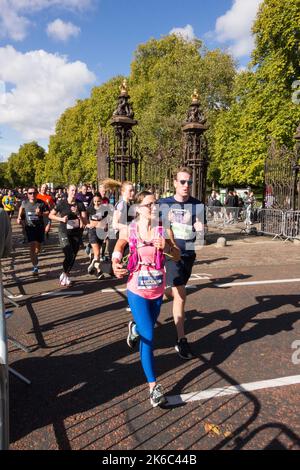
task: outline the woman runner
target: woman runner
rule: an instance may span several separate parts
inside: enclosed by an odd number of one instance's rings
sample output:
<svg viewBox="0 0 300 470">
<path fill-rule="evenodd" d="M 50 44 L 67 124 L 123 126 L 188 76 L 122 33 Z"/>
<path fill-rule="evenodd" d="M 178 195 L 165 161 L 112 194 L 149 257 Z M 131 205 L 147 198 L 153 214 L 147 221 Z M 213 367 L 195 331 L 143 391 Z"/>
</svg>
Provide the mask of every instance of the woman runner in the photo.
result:
<svg viewBox="0 0 300 470">
<path fill-rule="evenodd" d="M 114 272 L 117 278 L 122 278 L 130 272 L 127 284 L 127 295 L 134 321 L 129 322 L 129 332 L 127 340 L 129 346 L 133 348 L 140 336 L 140 355 L 143 369 L 149 386 L 150 396 L 150 402 L 154 408 L 166 402 L 161 384 L 157 384 L 154 370 L 153 341 L 154 327 L 160 312 L 161 305 L 165 287 L 165 272 L 163 260 L 166 243 L 171 247 L 171 253 L 175 259 L 179 259 L 179 250 L 175 244 L 172 232 L 168 229 L 167 233 L 158 225 L 154 194 L 148 191 L 142 191 L 136 197 L 136 217 L 127 230 L 121 231 L 112 256 Z M 128 271 L 122 263 L 123 254 L 128 241 L 130 248 Z"/>
</svg>

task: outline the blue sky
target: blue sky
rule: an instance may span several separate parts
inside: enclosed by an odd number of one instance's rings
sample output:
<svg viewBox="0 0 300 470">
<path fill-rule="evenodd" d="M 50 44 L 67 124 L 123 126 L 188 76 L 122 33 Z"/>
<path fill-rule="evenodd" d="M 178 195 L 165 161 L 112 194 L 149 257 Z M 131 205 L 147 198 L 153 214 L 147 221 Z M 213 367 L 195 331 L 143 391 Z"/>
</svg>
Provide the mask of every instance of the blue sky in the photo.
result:
<svg viewBox="0 0 300 470">
<path fill-rule="evenodd" d="M 78 98 L 89 96 L 91 88 L 100 84 L 118 74 L 128 75 L 134 52 L 138 45 L 153 37 L 157 39 L 173 31 L 184 36 L 187 41 L 196 37 L 202 39 L 209 48 L 221 47 L 230 51 L 236 59 L 239 67 L 247 64 L 253 46 L 250 28 L 261 0 L 132 0 L 0 0 L 0 159 L 4 160 L 23 143 L 34 139 L 46 148 L 56 121 L 65 108 L 73 105 Z"/>
</svg>

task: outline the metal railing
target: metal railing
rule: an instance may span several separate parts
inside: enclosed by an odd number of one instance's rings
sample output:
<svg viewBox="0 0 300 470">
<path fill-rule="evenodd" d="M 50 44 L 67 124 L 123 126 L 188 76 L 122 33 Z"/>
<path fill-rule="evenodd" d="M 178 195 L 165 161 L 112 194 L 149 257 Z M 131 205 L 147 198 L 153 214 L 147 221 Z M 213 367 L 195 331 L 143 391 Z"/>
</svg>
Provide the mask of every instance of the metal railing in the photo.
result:
<svg viewBox="0 0 300 470">
<path fill-rule="evenodd" d="M 261 209 L 259 213 L 259 219 L 261 226 L 260 232 L 264 234 L 273 236 L 275 238 L 284 236 L 284 211 L 277 209 Z"/>
<path fill-rule="evenodd" d="M 206 213 L 207 223 L 212 225 L 216 225 L 220 228 L 225 228 L 223 227 L 234 225 L 245 221 L 246 217 L 246 209 L 238 207 L 214 206 L 206 206 Z"/>
<path fill-rule="evenodd" d="M 2 276 L 1 259 L 0 260 L 0 450 L 7 450 L 9 446 L 9 396 L 8 373 L 8 356 L 7 345 L 6 324 L 5 317 L 4 296 Z"/>
<path fill-rule="evenodd" d="M 284 214 L 284 218 L 283 235 L 287 240 L 290 239 L 300 238 L 300 211 L 286 211 Z"/>
</svg>

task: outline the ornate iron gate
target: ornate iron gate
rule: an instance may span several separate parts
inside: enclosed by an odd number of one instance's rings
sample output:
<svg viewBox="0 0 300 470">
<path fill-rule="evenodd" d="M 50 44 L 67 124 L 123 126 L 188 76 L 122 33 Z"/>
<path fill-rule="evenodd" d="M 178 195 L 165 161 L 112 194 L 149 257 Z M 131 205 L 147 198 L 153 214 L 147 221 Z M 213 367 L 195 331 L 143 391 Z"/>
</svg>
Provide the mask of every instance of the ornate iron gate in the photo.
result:
<svg viewBox="0 0 300 470">
<path fill-rule="evenodd" d="M 128 180 L 136 184 L 137 190 L 146 189 L 151 189 L 157 196 L 174 194 L 173 184 L 174 170 L 183 165 L 192 167 L 193 177 L 192 195 L 204 201 L 208 160 L 207 142 L 204 133 L 207 129 L 202 111 L 200 109 L 199 96 L 195 89 L 192 98 L 192 102 L 189 108 L 186 119 L 182 126 L 182 141 L 177 150 L 173 148 L 168 149 L 160 148 L 156 154 L 151 154 L 148 148 L 140 149 L 137 137 L 132 128 L 138 123 L 134 118 L 134 114 L 130 102 L 125 79 L 120 88 L 117 107 L 113 114 L 111 122 L 113 129 L 113 141 L 100 128 L 97 154 L 98 162 L 98 183 L 107 177 L 122 181 Z"/>
<path fill-rule="evenodd" d="M 266 207 L 271 207 L 284 210 L 296 210 L 300 209 L 300 204 L 299 169 L 297 163 L 297 152 L 289 149 L 284 146 L 279 147 L 274 140 L 272 140 L 265 163 L 265 192 L 264 199 Z"/>
</svg>

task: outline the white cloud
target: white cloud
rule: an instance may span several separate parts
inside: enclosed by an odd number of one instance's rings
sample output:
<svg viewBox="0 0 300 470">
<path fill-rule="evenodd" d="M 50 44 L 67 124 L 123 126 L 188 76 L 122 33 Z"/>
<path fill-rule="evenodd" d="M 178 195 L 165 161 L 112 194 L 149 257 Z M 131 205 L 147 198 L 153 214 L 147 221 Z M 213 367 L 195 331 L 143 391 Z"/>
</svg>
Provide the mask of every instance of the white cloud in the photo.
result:
<svg viewBox="0 0 300 470">
<path fill-rule="evenodd" d="M 0 79 L 10 84 L 10 91 L 5 93 L 5 104 L 0 107 L 0 124 L 5 124 L 20 132 L 25 139 L 33 139 L 48 138 L 54 130 L 56 121 L 62 112 L 68 107 L 74 105 L 74 101 L 82 95 L 85 86 L 90 85 L 95 81 L 95 76 L 87 67 L 85 63 L 78 61 L 69 63 L 65 56 L 47 53 L 43 49 L 24 53 L 19 52 L 11 46 L 0 48 Z"/>
<path fill-rule="evenodd" d="M 81 30 L 79 30 L 81 29 L 70 22 L 65 22 L 60 19 L 57 19 L 47 25 L 47 34 L 54 39 L 63 41 L 67 41 L 70 37 L 74 36 L 75 37 L 79 35 Z"/>
<path fill-rule="evenodd" d="M 215 31 L 217 35 L 217 40 L 222 43 L 229 43 L 229 51 L 237 58 L 242 57 L 250 54 L 254 45 L 254 40 L 251 32 L 251 28 L 255 19 L 259 6 L 263 0 L 234 0 L 231 9 L 229 10 L 222 16 L 217 19 L 216 24 Z"/>
<path fill-rule="evenodd" d="M 27 16 L 52 7 L 56 7 L 73 11 L 82 11 L 90 7 L 95 0 L 0 0 L 0 37 L 8 37 L 16 41 L 22 41 L 26 36 L 31 23 Z"/>
<path fill-rule="evenodd" d="M 176 34 L 176 35 L 181 37 L 187 41 L 190 42 L 197 38 L 195 34 L 192 26 L 188 24 L 185 27 L 181 28 L 174 28 L 168 33 L 171 34 Z"/>
</svg>

